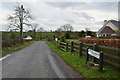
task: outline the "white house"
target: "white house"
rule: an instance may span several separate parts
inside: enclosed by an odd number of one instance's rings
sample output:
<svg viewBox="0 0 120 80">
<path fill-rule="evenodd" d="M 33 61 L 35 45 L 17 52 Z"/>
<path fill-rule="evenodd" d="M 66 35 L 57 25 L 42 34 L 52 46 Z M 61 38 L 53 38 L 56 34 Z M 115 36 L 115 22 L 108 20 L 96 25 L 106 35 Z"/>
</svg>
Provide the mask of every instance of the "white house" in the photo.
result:
<svg viewBox="0 0 120 80">
<path fill-rule="evenodd" d="M 109 21 L 105 20 L 104 23 L 103 27 L 97 32 L 97 37 L 104 36 L 108 36 L 117 35 L 119 35 L 115 33 L 117 32 L 115 31 L 120 30 L 120 21 L 110 20 Z"/>
</svg>

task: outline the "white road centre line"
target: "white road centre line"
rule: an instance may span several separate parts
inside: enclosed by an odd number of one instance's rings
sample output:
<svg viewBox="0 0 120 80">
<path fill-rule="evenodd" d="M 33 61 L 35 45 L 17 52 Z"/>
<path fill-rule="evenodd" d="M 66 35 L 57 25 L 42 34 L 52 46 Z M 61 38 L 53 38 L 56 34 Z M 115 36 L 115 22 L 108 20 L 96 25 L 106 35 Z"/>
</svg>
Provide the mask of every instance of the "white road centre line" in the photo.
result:
<svg viewBox="0 0 120 80">
<path fill-rule="evenodd" d="M 9 54 L 5 56 L 1 58 L 0 57 L 0 61 L 1 61 L 10 56 L 12 55 L 10 54 Z"/>
</svg>

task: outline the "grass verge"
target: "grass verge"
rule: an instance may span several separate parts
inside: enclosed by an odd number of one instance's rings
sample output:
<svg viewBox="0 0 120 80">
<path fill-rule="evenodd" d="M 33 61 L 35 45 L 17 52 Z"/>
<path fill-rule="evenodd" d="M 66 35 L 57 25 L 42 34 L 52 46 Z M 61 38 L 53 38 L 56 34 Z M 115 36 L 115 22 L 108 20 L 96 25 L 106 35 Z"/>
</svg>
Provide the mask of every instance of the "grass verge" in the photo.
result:
<svg viewBox="0 0 120 80">
<path fill-rule="evenodd" d="M 102 72 L 99 72 L 98 69 L 95 69 L 87 67 L 85 63 L 85 58 L 84 57 L 80 57 L 77 55 L 71 55 L 72 53 L 71 52 L 67 52 L 63 51 L 56 46 L 57 45 L 51 42 L 46 41 L 46 42 L 52 49 L 53 50 L 60 56 L 61 56 L 61 57 L 65 62 L 65 63 L 69 65 L 75 70 L 79 73 L 79 75 L 83 77 L 88 79 L 93 78 L 114 78 L 116 80 L 120 78 L 120 73 L 119 73 L 116 71 L 108 67 L 104 66 L 105 69 L 107 69 Z"/>
<path fill-rule="evenodd" d="M 0 56 L 4 56 L 7 55 L 7 54 L 17 50 L 19 50 L 28 46 L 29 45 L 30 45 L 34 42 L 36 41 L 28 41 L 30 42 L 26 42 L 22 44 L 17 44 L 13 46 L 5 48 L 5 50 L 4 48 L 0 54 Z"/>
<path fill-rule="evenodd" d="M 66 39 L 66 41 L 73 42 L 71 41 L 77 42 L 81 42 L 77 39 Z"/>
</svg>

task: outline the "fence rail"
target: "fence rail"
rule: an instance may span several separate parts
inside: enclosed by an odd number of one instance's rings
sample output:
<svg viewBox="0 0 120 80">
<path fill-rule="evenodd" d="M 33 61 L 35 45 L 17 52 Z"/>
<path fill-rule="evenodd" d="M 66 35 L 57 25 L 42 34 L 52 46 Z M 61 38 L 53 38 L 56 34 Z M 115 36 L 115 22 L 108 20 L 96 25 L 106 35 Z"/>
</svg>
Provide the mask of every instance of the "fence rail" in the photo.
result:
<svg viewBox="0 0 120 80">
<path fill-rule="evenodd" d="M 67 51 L 73 52 L 75 54 L 79 54 L 81 56 L 86 57 L 86 50 L 89 46 L 89 48 L 95 50 L 99 52 L 99 51 L 103 51 L 104 55 L 104 57 L 105 57 L 103 61 L 105 62 L 103 63 L 107 63 L 106 64 L 111 66 L 115 68 L 120 71 L 119 68 L 120 70 L 120 55 L 119 57 L 120 53 L 119 55 L 120 51 L 120 48 L 116 48 L 104 46 L 99 45 L 95 44 L 90 44 L 81 42 L 79 43 L 75 42 L 71 41 L 73 42 L 59 42 L 62 50 Z M 111 53 L 112 52 L 114 53 Z"/>
</svg>

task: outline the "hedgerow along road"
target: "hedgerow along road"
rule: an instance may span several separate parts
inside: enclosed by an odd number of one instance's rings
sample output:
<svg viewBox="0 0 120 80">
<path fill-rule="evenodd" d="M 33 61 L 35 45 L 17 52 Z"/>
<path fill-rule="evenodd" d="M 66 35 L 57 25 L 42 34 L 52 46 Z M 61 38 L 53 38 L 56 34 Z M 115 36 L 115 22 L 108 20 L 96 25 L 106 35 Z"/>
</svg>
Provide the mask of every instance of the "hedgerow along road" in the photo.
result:
<svg viewBox="0 0 120 80">
<path fill-rule="evenodd" d="M 65 64 L 61 58 L 49 48 L 49 46 L 43 41 L 38 41 L 25 48 L 14 52 L 10 54 L 12 55 L 8 57 L 3 60 L 2 61 L 2 78 L 79 78 L 78 74 L 71 68 Z"/>
</svg>

